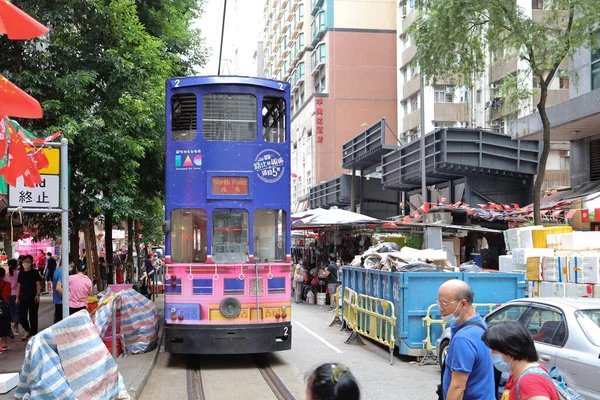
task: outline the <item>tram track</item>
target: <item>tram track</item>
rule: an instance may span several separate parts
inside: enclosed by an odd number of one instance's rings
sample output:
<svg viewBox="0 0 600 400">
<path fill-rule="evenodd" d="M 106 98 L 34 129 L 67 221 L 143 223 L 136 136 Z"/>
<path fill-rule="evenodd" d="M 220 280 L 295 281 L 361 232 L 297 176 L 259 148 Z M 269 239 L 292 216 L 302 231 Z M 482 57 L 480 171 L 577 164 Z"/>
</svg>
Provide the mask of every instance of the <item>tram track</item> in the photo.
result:
<svg viewBox="0 0 600 400">
<path fill-rule="evenodd" d="M 227 375 L 230 382 L 236 382 L 236 378 L 227 367 L 208 365 L 211 361 L 202 360 L 201 358 L 206 356 L 188 356 L 187 361 L 187 392 L 189 400 L 218 400 L 208 395 L 219 391 L 220 388 L 210 387 L 223 381 L 219 379 L 209 380 L 205 378 L 209 371 L 212 376 L 217 370 L 219 374 Z M 294 397 L 272 368 L 265 355 L 249 355 L 244 357 L 241 364 L 245 364 L 247 368 L 253 368 L 258 371 L 263 380 L 277 400 L 295 400 Z M 251 386 L 255 387 L 261 383 L 253 381 Z"/>
</svg>

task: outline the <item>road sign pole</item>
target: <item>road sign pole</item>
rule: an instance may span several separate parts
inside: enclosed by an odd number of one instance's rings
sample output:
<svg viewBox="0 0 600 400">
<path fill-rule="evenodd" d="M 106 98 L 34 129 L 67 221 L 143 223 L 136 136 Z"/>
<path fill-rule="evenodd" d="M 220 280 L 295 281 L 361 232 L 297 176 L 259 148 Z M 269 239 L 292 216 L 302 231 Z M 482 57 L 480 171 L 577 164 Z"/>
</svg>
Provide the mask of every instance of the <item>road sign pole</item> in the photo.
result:
<svg viewBox="0 0 600 400">
<path fill-rule="evenodd" d="M 61 148 L 60 157 L 60 195 L 62 212 L 61 215 L 61 226 L 62 244 L 61 248 L 62 270 L 62 283 L 63 287 L 62 302 L 63 318 L 66 318 L 69 314 L 69 232 L 68 209 L 69 200 L 68 197 L 69 193 L 68 182 L 68 141 L 66 138 L 62 138 L 60 144 Z"/>
</svg>

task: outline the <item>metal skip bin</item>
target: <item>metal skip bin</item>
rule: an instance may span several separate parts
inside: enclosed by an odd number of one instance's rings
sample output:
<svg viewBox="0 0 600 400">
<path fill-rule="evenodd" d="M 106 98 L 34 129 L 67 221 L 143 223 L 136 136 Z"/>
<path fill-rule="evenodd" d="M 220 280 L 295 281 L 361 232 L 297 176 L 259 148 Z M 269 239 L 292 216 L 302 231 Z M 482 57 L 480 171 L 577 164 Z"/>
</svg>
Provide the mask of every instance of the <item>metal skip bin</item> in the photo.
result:
<svg viewBox="0 0 600 400">
<path fill-rule="evenodd" d="M 473 289 L 475 296 L 475 303 L 482 304 L 500 304 L 516 298 L 525 297 L 526 284 L 523 274 L 509 273 L 485 273 L 435 272 L 431 273 L 413 272 L 391 272 L 344 266 L 343 271 L 343 285 L 359 294 L 391 301 L 394 305 L 396 319 L 395 340 L 400 354 L 415 356 L 425 356 L 426 352 L 424 341 L 427 336 L 427 326 L 423 322 L 429 307 L 436 303 L 438 287 L 446 281 L 452 279 L 459 279 L 468 283 Z M 442 325 L 436 324 L 431 326 L 431 340 L 433 345 L 442 332 Z M 478 307 L 477 311 L 483 316 L 489 312 L 489 307 Z M 433 307 L 431 318 L 440 318 L 438 307 Z"/>
</svg>

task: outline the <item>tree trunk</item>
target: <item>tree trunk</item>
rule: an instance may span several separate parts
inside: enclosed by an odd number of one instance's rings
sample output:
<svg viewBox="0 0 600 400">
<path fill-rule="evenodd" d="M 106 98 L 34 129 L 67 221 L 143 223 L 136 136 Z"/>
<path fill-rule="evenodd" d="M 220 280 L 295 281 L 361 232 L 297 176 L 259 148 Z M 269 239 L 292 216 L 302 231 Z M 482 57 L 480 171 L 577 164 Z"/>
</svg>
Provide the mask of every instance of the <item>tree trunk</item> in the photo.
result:
<svg viewBox="0 0 600 400">
<path fill-rule="evenodd" d="M 537 106 L 543 126 L 543 147 L 538 166 L 538 173 L 534 185 L 534 221 L 535 225 L 542 225 L 541 210 L 541 201 L 542 195 L 541 190 L 545 178 L 546 166 L 550 150 L 550 122 L 546 110 L 546 103 L 548 91 L 548 86 L 543 83 L 540 87 L 540 100 Z"/>
<path fill-rule="evenodd" d="M 135 234 L 134 237 L 134 246 L 136 251 L 137 257 L 137 265 L 138 271 L 140 271 L 142 266 L 143 260 L 141 253 L 140 243 L 139 238 L 139 232 L 138 223 L 134 221 L 133 225 Z"/>
<path fill-rule="evenodd" d="M 127 264 L 132 266 L 136 266 L 135 260 L 133 256 L 133 239 L 134 233 L 133 224 L 133 220 L 130 216 L 127 219 Z M 137 273 L 137 268 L 133 270 L 133 275 L 135 276 L 135 280 L 139 279 Z"/>
<path fill-rule="evenodd" d="M 114 251 L 113 246 L 113 238 L 112 234 L 113 218 L 112 212 L 106 212 L 104 216 L 105 220 L 105 244 L 106 260 L 108 264 L 112 264 L 114 261 L 113 255 Z"/>
<path fill-rule="evenodd" d="M 78 260 L 79 256 L 79 230 L 73 227 L 70 232 L 69 235 L 70 248 L 70 252 L 67 256 L 70 263 L 70 260 Z"/>
<path fill-rule="evenodd" d="M 106 289 L 102 286 L 102 282 L 100 274 L 99 265 L 98 251 L 94 220 L 95 219 L 91 218 L 88 226 L 90 241 L 89 249 L 88 253 L 90 256 L 87 261 L 88 261 L 88 266 L 93 272 L 94 277 L 97 285 L 98 291 Z"/>
</svg>

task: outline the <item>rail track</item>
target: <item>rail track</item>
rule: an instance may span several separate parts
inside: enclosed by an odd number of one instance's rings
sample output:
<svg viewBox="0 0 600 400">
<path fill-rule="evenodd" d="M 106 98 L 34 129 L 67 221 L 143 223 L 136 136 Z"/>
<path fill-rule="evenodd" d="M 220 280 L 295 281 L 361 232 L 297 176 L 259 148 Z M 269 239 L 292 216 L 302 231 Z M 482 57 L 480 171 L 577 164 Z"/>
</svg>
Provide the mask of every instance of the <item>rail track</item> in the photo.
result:
<svg viewBox="0 0 600 400">
<path fill-rule="evenodd" d="M 265 355 L 249 355 L 240 357 L 234 364 L 238 369 L 232 368 L 232 365 L 220 365 L 214 357 L 196 356 L 187 356 L 187 392 L 189 400 L 224 400 L 229 397 L 222 397 L 216 393 L 223 393 L 225 381 L 231 385 L 239 385 L 242 389 L 246 386 L 254 391 L 271 392 L 277 400 L 296 400 L 271 367 Z M 263 380 L 249 378 L 253 371 L 258 371 Z M 236 377 L 236 371 L 240 372 L 239 368 L 243 369 L 238 380 Z M 245 395 L 251 395 L 247 391 Z M 246 385 L 243 384 L 246 379 Z"/>
</svg>

